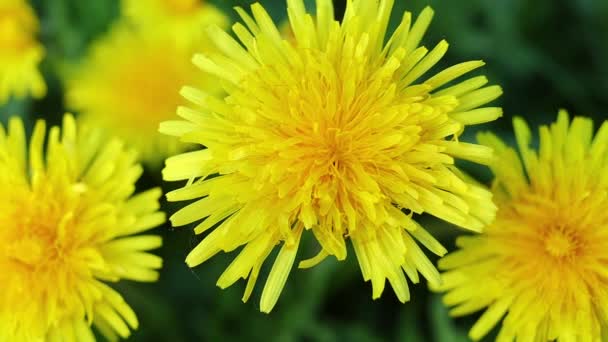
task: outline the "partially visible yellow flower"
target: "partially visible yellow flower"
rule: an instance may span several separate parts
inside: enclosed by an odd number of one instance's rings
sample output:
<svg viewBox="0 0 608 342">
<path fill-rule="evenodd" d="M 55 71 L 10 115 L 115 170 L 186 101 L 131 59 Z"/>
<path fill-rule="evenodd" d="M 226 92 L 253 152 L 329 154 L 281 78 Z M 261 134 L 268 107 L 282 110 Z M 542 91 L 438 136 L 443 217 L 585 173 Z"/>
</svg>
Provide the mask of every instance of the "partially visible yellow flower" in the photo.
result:
<svg viewBox="0 0 608 342">
<path fill-rule="evenodd" d="M 91 323 L 110 339 L 120 336 L 126 338 L 139 325 L 135 314 L 119 293 L 106 284 L 124 279 L 148 282 L 156 280 L 162 259 L 147 252 L 162 245 L 161 237 L 151 235 L 134 235 L 164 223 L 164 213 L 158 212 L 160 189 L 154 189 L 133 196 L 135 184 L 142 171 L 132 150 L 126 150 L 119 140 L 104 141 L 99 132 L 83 126 L 77 127 L 72 115 L 65 115 L 62 128 L 51 127 L 45 144 L 46 129 L 44 121 L 37 121 L 28 146 L 22 121 L 16 117 L 10 120 L 7 132 L 0 124 L 0 285 L 0 341 L 20 342 L 31 341 L 93 341 Z"/>
<path fill-rule="evenodd" d="M 199 221 L 195 233 L 211 231 L 185 260 L 192 268 L 222 251 L 229 252 L 245 246 L 217 282 L 222 289 L 242 278 L 249 278 L 243 299 L 248 300 L 263 263 L 278 243 L 281 247 L 261 296 L 260 310 L 268 313 L 275 305 L 295 261 L 303 234 L 313 235 L 320 244 L 318 256 L 300 262 L 301 269 L 313 266 L 331 254 L 341 261 L 347 257 L 347 240 L 351 241 L 365 281 L 372 281 L 373 299 L 381 296 L 387 279 L 402 303 L 410 297 L 405 274 L 416 284 L 419 280 L 418 271 L 431 282 L 439 282 L 439 274 L 417 243 L 442 256 L 446 251 L 411 215 L 425 212 L 467 229 L 478 231 L 495 216 L 490 192 L 463 176 L 453 164 L 457 158 L 486 163 L 492 158 L 491 148 L 460 142 L 456 139 L 467 126 L 491 121 L 502 115 L 500 108 L 479 108 L 502 94 L 499 86 L 486 87 L 487 79 L 481 76 L 452 84 L 455 79 L 483 65 L 481 61 L 466 62 L 450 67 L 429 78 L 424 76 L 445 54 L 448 44 L 443 40 L 431 51 L 418 46 L 434 12 L 427 7 L 412 25 L 411 14 L 407 12 L 389 40 L 385 36 L 394 1 L 349 0 L 343 23 L 335 21 L 331 0 L 317 0 L 315 19 L 306 11 L 303 0 L 288 0 L 288 14 L 294 38 L 284 38 L 260 3 L 252 6 L 253 17 L 237 7 L 245 25 L 238 23 L 232 27 L 239 42 L 216 26 L 207 30 L 221 53 L 195 56 L 194 63 L 226 86 L 227 97 L 212 96 L 206 88 L 184 88 L 183 95 L 197 105 L 197 109 L 179 108 L 177 113 L 185 120 L 162 123 L 161 131 L 207 148 L 169 158 L 162 174 L 167 181 L 189 180 L 184 187 L 166 195 L 170 201 L 198 200 L 175 213 L 170 219 L 175 227 Z"/>
<path fill-rule="evenodd" d="M 183 101 L 179 93 L 180 88 L 185 84 L 211 89 L 215 92 L 220 91 L 220 86 L 208 77 L 202 77 L 191 63 L 193 49 L 178 46 L 169 35 L 154 35 L 134 30 L 124 23 L 119 23 L 111 32 L 94 44 L 87 59 L 67 81 L 67 104 L 69 108 L 80 112 L 85 120 L 104 127 L 112 134 L 116 134 L 141 152 L 144 160 L 152 163 L 161 161 L 165 156 L 182 150 L 185 146 L 175 139 L 158 134 L 158 127 L 161 122 L 174 116 L 177 108 Z"/>
<path fill-rule="evenodd" d="M 123 15 L 131 20 L 143 30 L 149 32 L 169 32 L 177 41 L 181 46 L 191 46 L 206 45 L 209 41 L 203 28 L 211 24 L 217 25 L 221 27 L 226 27 L 229 21 L 226 15 L 218 9 L 204 0 L 122 0 L 122 9 Z"/>
<path fill-rule="evenodd" d="M 561 111 L 556 122 L 549 127 L 541 126 L 538 153 L 530 147 L 532 138 L 530 130 L 522 119 L 516 118 L 513 123 L 520 153 L 508 147 L 497 137 L 489 133 L 479 135 L 479 141 L 497 151 L 498 158 L 491 168 L 495 176 L 493 191 L 499 209 L 495 220 L 482 235 L 458 238 L 457 244 L 461 249 L 440 260 L 439 267 L 448 271 L 442 275 L 443 285 L 438 289 L 448 291 L 444 298 L 446 304 L 454 307 L 451 312 L 455 316 L 462 316 L 483 309 L 487 309 L 470 331 L 470 338 L 478 341 L 502 320 L 502 325 L 497 341 L 608 341 L 608 123 L 603 124 L 594 139 L 593 122 L 587 118 L 577 117 L 570 123 L 567 112 Z"/>
<path fill-rule="evenodd" d="M 30 94 L 38 99 L 46 94 L 46 84 L 37 68 L 44 55 L 44 49 L 36 39 L 38 31 L 38 21 L 31 7 L 24 0 L 0 0 L 0 105 L 8 101 L 9 96 L 24 97 Z"/>
</svg>

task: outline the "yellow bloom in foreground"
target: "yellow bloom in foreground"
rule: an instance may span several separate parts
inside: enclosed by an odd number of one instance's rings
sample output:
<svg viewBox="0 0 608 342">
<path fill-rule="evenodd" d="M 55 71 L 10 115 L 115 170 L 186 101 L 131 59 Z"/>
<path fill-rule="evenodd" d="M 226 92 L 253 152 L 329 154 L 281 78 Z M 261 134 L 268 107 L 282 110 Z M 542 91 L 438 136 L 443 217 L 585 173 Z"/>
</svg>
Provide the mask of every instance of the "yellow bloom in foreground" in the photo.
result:
<svg viewBox="0 0 608 342">
<path fill-rule="evenodd" d="M 62 131 L 56 126 L 49 130 L 45 153 L 45 122 L 40 120 L 34 128 L 28 149 L 22 122 L 17 117 L 10 120 L 7 133 L 0 124 L 0 285 L 0 341 L 92 341 L 91 323 L 110 339 L 129 336 L 131 329 L 137 328 L 138 322 L 134 312 L 118 293 L 105 283 L 124 279 L 149 282 L 157 279 L 162 259 L 146 252 L 161 245 L 161 237 L 149 235 L 133 235 L 150 229 L 164 222 L 164 215 L 158 211 L 160 190 L 155 189 L 133 196 L 134 186 L 142 171 L 133 151 L 126 150 L 118 140 L 105 142 L 98 133 L 83 126 L 77 128 L 73 116 L 65 115 Z"/>
<path fill-rule="evenodd" d="M 223 27 L 228 26 L 228 19 L 223 12 L 219 10 L 204 0 L 122 0 L 122 9 L 123 15 L 135 23 L 144 31 L 163 32 L 169 32 L 177 41 L 181 46 L 189 46 L 201 44 L 205 45 L 209 41 L 203 28 L 209 24 L 213 24 Z"/>
<path fill-rule="evenodd" d="M 0 0 L 0 104 L 7 102 L 10 96 L 24 97 L 30 94 L 38 98 L 44 96 L 46 92 L 46 85 L 37 67 L 44 55 L 44 49 L 36 40 L 36 35 L 38 31 L 38 21 L 33 11 L 24 0 Z"/>
<path fill-rule="evenodd" d="M 119 24 L 106 36 L 94 45 L 86 62 L 80 67 L 67 83 L 67 104 L 73 110 L 80 111 L 85 120 L 105 128 L 112 134 L 116 134 L 140 151 L 145 161 L 152 162 L 160 162 L 165 156 L 179 152 L 185 146 L 174 139 L 158 134 L 158 124 L 174 116 L 177 106 L 183 102 L 178 90 L 185 84 L 194 85 L 220 91 L 219 86 L 212 83 L 209 77 L 200 77 L 195 68 L 190 62 L 193 49 L 179 47 L 169 35 L 147 35 L 133 30 L 124 24 Z"/>
<path fill-rule="evenodd" d="M 429 213 L 461 227 L 477 231 L 493 218 L 495 209 L 489 192 L 471 182 L 453 166 L 455 157 L 484 163 L 492 156 L 489 148 L 458 142 L 456 138 L 467 125 L 491 121 L 502 115 L 499 108 L 476 108 L 498 97 L 502 91 L 497 86 L 485 87 L 487 80 L 481 76 L 447 87 L 441 86 L 484 64 L 479 61 L 468 62 L 449 68 L 430 78 L 422 76 L 446 53 L 447 43 L 442 41 L 430 52 L 418 45 L 432 17 L 432 10 L 426 9 L 411 27 L 411 13 L 405 13 L 400 25 L 385 46 L 385 32 L 394 1 L 357 0 L 348 2 L 344 22 L 335 22 L 331 0 L 319 0 L 314 21 L 301 0 L 289 0 L 288 12 L 295 39 L 285 40 L 260 4 L 252 5 L 253 18 L 237 7 L 247 27 L 237 23 L 232 29 L 244 47 L 216 27 L 208 30 L 222 54 L 196 56 L 193 61 L 203 70 L 216 76 L 225 86 L 229 96 L 222 98 L 210 95 L 204 90 L 185 87 L 182 94 L 200 107 L 196 110 L 179 108 L 177 114 L 187 120 L 166 122 L 161 125 L 161 132 L 180 137 L 182 141 L 205 145 L 205 149 L 168 158 L 163 174 L 167 181 L 189 180 L 186 186 L 166 195 L 171 202 L 201 198 L 171 216 L 172 225 L 179 226 L 204 219 L 195 229 L 197 234 L 213 229 L 185 260 L 189 266 L 198 265 L 221 251 L 232 251 L 244 245 L 239 255 L 217 281 L 222 289 L 242 278 L 249 279 L 243 300 L 249 297 L 264 261 L 277 244 L 283 243 L 261 295 L 261 310 L 268 313 L 276 303 L 294 262 L 302 235 L 312 233 L 322 248 L 316 257 L 300 262 L 299 268 L 311 267 L 330 254 L 343 261 L 347 255 L 346 238 L 351 240 L 365 280 L 372 280 L 373 298 L 381 296 L 387 278 L 402 303 L 410 298 L 405 273 L 414 283 L 419 281 L 418 271 L 431 282 L 439 282 L 439 274 L 415 241 L 437 254 L 444 255 L 445 249 L 412 219 L 412 213 Z"/>
<path fill-rule="evenodd" d="M 472 339 L 479 340 L 505 316 L 497 341 L 606 341 L 608 321 L 608 210 L 608 123 L 604 123 L 594 138 L 592 120 L 578 117 L 570 123 L 567 113 L 561 111 L 555 124 L 540 127 L 540 145 L 538 153 L 530 148 L 531 132 L 522 119 L 514 119 L 515 131 L 521 157 L 492 134 L 479 135 L 480 142 L 496 149 L 498 155 L 497 162 L 491 166 L 496 178 L 492 187 L 499 210 L 495 220 L 482 235 L 461 238 L 456 242 L 461 249 L 440 260 L 440 268 L 449 270 L 441 276 L 445 282 L 440 289 L 450 291 L 443 297 L 446 304 L 454 307 L 451 313 L 456 316 L 465 315 L 487 307 L 485 312 L 469 332 Z"/>
</svg>

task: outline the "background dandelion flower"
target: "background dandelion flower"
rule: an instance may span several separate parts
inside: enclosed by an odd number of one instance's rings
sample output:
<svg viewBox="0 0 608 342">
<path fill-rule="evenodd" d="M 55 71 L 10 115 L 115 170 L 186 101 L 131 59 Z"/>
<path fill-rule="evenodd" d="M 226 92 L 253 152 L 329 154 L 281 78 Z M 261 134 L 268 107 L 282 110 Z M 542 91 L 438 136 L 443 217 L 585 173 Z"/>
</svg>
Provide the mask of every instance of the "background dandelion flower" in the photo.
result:
<svg viewBox="0 0 608 342">
<path fill-rule="evenodd" d="M 90 327 L 92 323 L 110 339 L 127 336 L 139 325 L 134 312 L 118 293 L 105 283 L 125 279 L 149 282 L 157 279 L 162 260 L 146 251 L 161 246 L 161 238 L 153 235 L 133 235 L 150 229 L 164 222 L 164 215 L 158 211 L 160 190 L 154 189 L 133 196 L 134 186 L 142 171 L 133 151 L 124 149 L 123 144 L 116 140 L 105 142 L 99 133 L 84 127 L 77 127 L 72 115 L 65 115 L 62 131 L 56 126 L 49 130 L 45 154 L 45 122 L 40 120 L 35 126 L 28 149 L 22 122 L 17 117 L 10 120 L 7 133 L 0 124 L 0 221 L 3 225 L 0 234 L 0 284 L 0 341 L 94 341 Z"/>
<path fill-rule="evenodd" d="M 37 98 L 44 96 L 46 92 L 46 85 L 37 67 L 44 55 L 44 48 L 35 40 L 38 32 L 38 21 L 31 7 L 24 0 L 0 0 L 0 105 L 8 101 L 10 96 L 24 97 L 30 94 Z"/>
<path fill-rule="evenodd" d="M 73 110 L 79 111 L 85 120 L 104 127 L 112 134 L 116 134 L 140 151 L 144 160 L 150 163 L 159 163 L 166 155 L 180 151 L 185 146 L 174 139 L 158 134 L 158 124 L 174 116 L 177 106 L 183 102 L 179 94 L 180 87 L 184 84 L 196 85 L 216 92 L 220 91 L 220 87 L 214 84 L 209 77 L 200 77 L 195 68 L 190 62 L 194 49 L 178 46 L 170 35 L 147 34 L 133 29 L 124 23 L 119 23 L 93 46 L 87 59 L 67 81 L 67 105 Z"/>
<path fill-rule="evenodd" d="M 163 32 L 170 32 L 181 46 L 206 45 L 209 41 L 203 28 L 211 23 L 223 27 L 228 26 L 228 19 L 226 15 L 211 4 L 204 0 L 121 0 L 122 12 L 125 17 L 130 19 L 144 31 Z"/>
<path fill-rule="evenodd" d="M 446 304 L 454 307 L 451 313 L 457 317 L 488 308 L 470 331 L 470 337 L 478 341 L 504 317 L 497 341 L 606 341 L 608 294 L 606 283 L 608 248 L 608 123 L 604 123 L 594 138 L 592 120 L 578 117 L 570 123 L 567 112 L 561 111 L 555 124 L 540 127 L 540 144 L 538 152 L 531 149 L 531 132 L 522 119 L 515 118 L 514 125 L 520 155 L 491 133 L 481 134 L 478 141 L 497 150 L 498 160 L 490 167 L 495 175 L 493 190 L 499 210 L 495 220 L 482 235 L 458 238 L 457 243 L 461 249 L 440 260 L 439 267 L 448 271 L 442 275 L 445 284 L 438 289 L 448 291 L 444 298 Z"/>
<path fill-rule="evenodd" d="M 432 11 L 426 8 L 412 26 L 410 13 L 405 13 L 391 39 L 384 40 L 394 1 L 357 0 L 348 2 L 343 22 L 335 22 L 332 1 L 317 0 L 315 19 L 306 11 L 302 0 L 289 0 L 288 13 L 294 39 L 285 40 L 261 4 L 252 5 L 253 18 L 241 8 L 236 9 L 246 24 L 235 23 L 233 30 L 240 43 L 218 28 L 211 27 L 208 33 L 222 53 L 195 56 L 194 63 L 224 84 L 229 96 L 223 98 L 208 94 L 205 89 L 184 88 L 181 94 L 200 107 L 196 110 L 181 107 L 177 113 L 186 121 L 171 121 L 161 124 L 161 131 L 207 148 L 168 158 L 163 174 L 167 181 L 190 180 L 185 187 L 168 193 L 169 201 L 200 199 L 176 212 L 170 219 L 175 227 L 205 219 L 194 229 L 198 234 L 213 229 L 187 257 L 187 265 L 196 266 L 221 251 L 228 252 L 244 246 L 239 255 L 219 278 L 218 285 L 224 288 L 243 278 L 249 278 L 243 299 L 249 298 L 264 261 L 277 244 L 282 244 L 261 296 L 261 310 L 268 313 L 275 304 L 294 263 L 302 235 L 312 233 L 321 246 L 318 256 L 300 262 L 299 268 L 311 267 L 331 254 L 342 261 L 347 255 L 346 238 L 351 240 L 365 280 L 372 280 L 373 298 L 380 297 L 387 278 L 401 302 L 410 299 L 404 271 L 414 283 L 419 281 L 418 271 L 431 282 L 439 282 L 439 274 L 415 241 L 437 254 L 443 255 L 446 251 L 428 232 L 412 219 L 412 213 L 429 213 L 461 227 L 477 231 L 493 218 L 495 210 L 488 191 L 468 180 L 453 165 L 456 157 L 484 163 L 491 158 L 491 148 L 458 142 L 457 137 L 467 125 L 491 121 L 502 115 L 499 108 L 477 108 L 500 96 L 502 90 L 496 86 L 485 87 L 486 79 L 480 76 L 442 89 L 447 83 L 483 65 L 481 61 L 466 62 L 449 68 L 431 77 L 422 77 L 447 51 L 447 43 L 443 41 L 430 51 L 418 45 L 432 17 Z"/>
</svg>

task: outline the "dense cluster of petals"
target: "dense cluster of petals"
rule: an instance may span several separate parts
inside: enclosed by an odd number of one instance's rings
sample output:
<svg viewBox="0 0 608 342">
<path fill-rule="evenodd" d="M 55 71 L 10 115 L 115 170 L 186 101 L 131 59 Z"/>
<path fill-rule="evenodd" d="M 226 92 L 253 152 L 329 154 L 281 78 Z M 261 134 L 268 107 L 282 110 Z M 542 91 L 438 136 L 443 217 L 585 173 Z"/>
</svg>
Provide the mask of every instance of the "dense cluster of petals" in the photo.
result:
<svg viewBox="0 0 608 342">
<path fill-rule="evenodd" d="M 12 96 L 21 98 L 30 95 L 38 98 L 44 96 L 46 92 L 46 85 L 38 69 L 39 64 L 44 56 L 44 47 L 37 41 L 38 21 L 32 9 L 25 0 L 1 0 L 0 5 L 0 106 Z"/>
<path fill-rule="evenodd" d="M 134 195 L 135 183 L 142 171 L 133 150 L 126 149 L 119 140 L 104 140 L 98 130 L 77 125 L 72 116 L 65 115 L 62 128 L 52 126 L 47 133 L 44 121 L 37 121 L 28 145 L 23 124 L 19 118 L 11 118 L 7 130 L 0 126 L 0 255 L 0 341 L 79 341 L 93 341 L 92 324 L 112 341 L 116 336 L 127 337 L 138 325 L 136 315 L 120 294 L 107 284 L 125 279 L 148 282 L 156 280 L 163 260 L 147 251 L 160 247 L 162 242 L 160 236 L 139 234 L 159 225 L 166 219 L 159 210 L 160 189 L 154 189 Z"/>
<path fill-rule="evenodd" d="M 207 30 L 219 53 L 195 55 L 193 62 L 223 86 L 227 95 L 217 96 L 203 88 L 185 87 L 181 92 L 193 105 L 177 109 L 183 120 L 163 122 L 160 131 L 205 148 L 168 158 L 162 176 L 169 181 L 187 180 L 187 185 L 166 195 L 170 201 L 196 200 L 171 216 L 174 227 L 199 222 L 194 231 L 207 235 L 185 260 L 194 267 L 216 254 L 243 248 L 217 282 L 222 289 L 242 278 L 249 278 L 243 300 L 249 298 L 263 263 L 277 244 L 281 245 L 261 296 L 261 310 L 267 312 L 273 308 L 295 261 L 303 234 L 312 234 L 320 246 L 317 256 L 299 262 L 300 267 L 310 267 L 329 256 L 345 260 L 350 239 L 365 280 L 372 281 L 374 299 L 381 295 L 387 279 L 401 302 L 410 299 L 406 275 L 415 283 L 419 281 L 419 272 L 432 283 L 439 283 L 439 274 L 418 244 L 441 256 L 447 251 L 416 221 L 413 215 L 427 213 L 464 228 L 479 232 L 495 215 L 490 192 L 460 172 L 454 165 L 456 158 L 487 164 L 493 156 L 490 148 L 457 140 L 467 126 L 492 121 L 501 115 L 500 108 L 482 106 L 500 96 L 501 88 L 488 85 L 484 76 L 455 80 L 484 64 L 477 60 L 454 65 L 432 76 L 425 76 L 446 52 L 448 44 L 442 40 L 431 50 L 419 45 L 434 13 L 427 7 L 414 22 L 410 12 L 404 13 L 393 35 L 385 36 L 394 1 L 349 0 L 342 22 L 335 21 L 332 1 L 317 0 L 315 16 L 306 11 L 303 0 L 288 0 L 287 9 L 292 36 L 283 36 L 263 7 L 255 3 L 249 15 L 244 9 L 236 8 L 244 23 L 232 26 L 236 38 L 214 26 Z"/>
<path fill-rule="evenodd" d="M 453 306 L 452 315 L 459 316 L 487 308 L 469 333 L 474 340 L 479 340 L 502 320 L 502 325 L 496 341 L 605 341 L 608 317 L 608 212 L 608 122 L 602 125 L 595 136 L 592 120 L 576 116 L 571 122 L 567 113 L 562 111 L 553 125 L 540 127 L 540 143 L 537 151 L 532 148 L 532 134 L 524 121 L 516 117 L 514 124 L 519 153 L 490 133 L 479 135 L 481 144 L 495 148 L 498 159 L 490 166 L 495 176 L 493 191 L 498 208 L 496 219 L 481 235 L 458 238 L 457 245 L 461 248 L 439 261 L 439 267 L 447 271 L 442 274 L 443 284 L 437 289 L 447 291 L 444 300 L 447 305 Z"/>
</svg>

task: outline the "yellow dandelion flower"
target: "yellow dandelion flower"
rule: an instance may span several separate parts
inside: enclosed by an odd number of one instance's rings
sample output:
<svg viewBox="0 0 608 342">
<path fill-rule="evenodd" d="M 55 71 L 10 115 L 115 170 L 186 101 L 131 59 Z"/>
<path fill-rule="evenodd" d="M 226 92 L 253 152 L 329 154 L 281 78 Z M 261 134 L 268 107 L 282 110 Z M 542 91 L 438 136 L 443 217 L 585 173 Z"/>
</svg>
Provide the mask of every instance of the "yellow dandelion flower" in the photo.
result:
<svg viewBox="0 0 608 342">
<path fill-rule="evenodd" d="M 105 128 L 125 140 L 140 151 L 144 160 L 151 163 L 159 162 L 166 156 L 180 151 L 184 145 L 172 138 L 158 134 L 158 124 L 174 116 L 176 108 L 183 101 L 178 91 L 183 84 L 195 85 L 218 91 L 222 90 L 208 77 L 201 77 L 196 73 L 196 69 L 190 62 L 193 51 L 176 45 L 172 38 L 166 35 L 146 35 L 132 29 L 123 23 L 119 23 L 112 31 L 93 46 L 89 57 L 69 78 L 67 84 L 67 104 L 70 109 L 79 111 L 85 121 L 90 121 Z"/>
<path fill-rule="evenodd" d="M 351 239 L 364 279 L 372 282 L 373 298 L 381 296 L 387 278 L 402 303 L 410 299 L 405 274 L 415 283 L 419 280 L 418 271 L 431 282 L 439 282 L 439 274 L 415 241 L 441 256 L 446 250 L 412 218 L 412 213 L 429 213 L 456 225 L 478 231 L 493 218 L 495 210 L 488 191 L 468 180 L 453 166 L 456 157 L 484 163 L 492 158 L 490 148 L 459 142 L 456 138 L 467 125 L 491 121 L 502 115 L 499 108 L 477 108 L 499 96 L 502 90 L 496 86 L 485 87 L 487 80 L 482 76 L 445 87 L 447 83 L 483 64 L 480 60 L 459 64 L 428 78 L 422 76 L 446 53 L 447 43 L 443 41 L 430 51 L 418 45 L 432 17 L 432 9 L 426 8 L 412 26 L 410 13 L 406 13 L 390 39 L 384 40 L 394 1 L 349 0 L 343 23 L 335 21 L 331 0 L 317 0 L 315 19 L 307 13 L 302 0 L 288 0 L 288 13 L 294 39 L 284 39 L 262 5 L 252 4 L 253 18 L 241 8 L 236 8 L 247 27 L 239 23 L 232 27 L 240 43 L 225 32 L 213 27 L 208 32 L 222 54 L 194 56 L 194 63 L 223 83 L 228 93 L 226 98 L 209 95 L 206 91 L 185 87 L 182 92 L 198 109 L 178 108 L 178 114 L 186 121 L 171 121 L 161 124 L 161 131 L 207 148 L 168 158 L 162 175 L 167 181 L 189 180 L 186 186 L 167 194 L 169 201 L 200 199 L 178 211 L 170 219 L 175 227 L 204 219 L 194 230 L 199 234 L 214 228 L 186 258 L 187 265 L 194 267 L 221 251 L 228 252 L 244 246 L 239 255 L 217 281 L 222 289 L 242 278 L 249 278 L 243 299 L 249 298 L 263 262 L 277 244 L 282 244 L 261 296 L 261 310 L 268 313 L 275 304 L 295 260 L 301 235 L 312 233 L 321 246 L 319 255 L 299 263 L 300 268 L 312 267 L 330 254 L 343 261 L 347 254 L 346 240 Z"/>
<path fill-rule="evenodd" d="M 143 171 L 133 151 L 125 149 L 118 139 L 105 142 L 99 133 L 84 126 L 77 127 L 72 115 L 65 115 L 62 129 L 52 126 L 45 145 L 46 130 L 44 121 L 37 121 L 27 148 L 23 124 L 19 118 L 11 118 L 7 132 L 0 124 L 0 218 L 0 285 L 0 341 L 93 341 L 91 323 L 110 339 L 129 336 L 130 330 L 138 327 L 138 321 L 133 311 L 120 295 L 105 283 L 126 279 L 148 282 L 157 279 L 162 260 L 146 251 L 161 246 L 161 237 L 152 235 L 133 235 L 150 229 L 164 222 L 164 215 L 158 211 L 160 190 L 154 189 L 133 196 L 135 182 Z"/>
<path fill-rule="evenodd" d="M 122 0 L 122 9 L 123 15 L 138 25 L 142 30 L 158 32 L 170 32 L 180 45 L 187 46 L 202 44 L 205 45 L 209 41 L 202 28 L 210 24 L 214 24 L 223 27 L 227 26 L 229 22 L 227 16 L 221 11 L 206 1 L 202 0 Z"/>
<path fill-rule="evenodd" d="M 44 55 L 44 48 L 36 41 L 36 35 L 38 31 L 38 21 L 31 7 L 24 0 L 0 0 L 0 104 L 7 102 L 10 96 L 24 97 L 30 94 L 37 98 L 44 96 L 46 92 L 46 85 L 37 67 Z"/>
<path fill-rule="evenodd" d="M 439 267 L 448 271 L 441 275 L 445 283 L 438 289 L 448 291 L 444 298 L 446 304 L 454 307 L 451 312 L 455 316 L 465 315 L 482 309 L 488 308 L 470 331 L 470 338 L 480 340 L 502 319 L 502 326 L 497 341 L 606 341 L 608 321 L 608 289 L 606 285 L 608 248 L 608 123 L 604 123 L 594 139 L 592 120 L 578 117 L 570 123 L 567 112 L 561 111 L 555 124 L 540 127 L 540 144 L 538 153 L 531 148 L 531 131 L 523 120 L 516 117 L 514 125 L 520 155 L 491 133 L 479 135 L 479 142 L 496 149 L 499 158 L 491 167 L 495 177 L 493 190 L 498 208 L 496 219 L 482 235 L 458 238 L 457 243 L 460 248 L 440 261 Z"/>
</svg>

